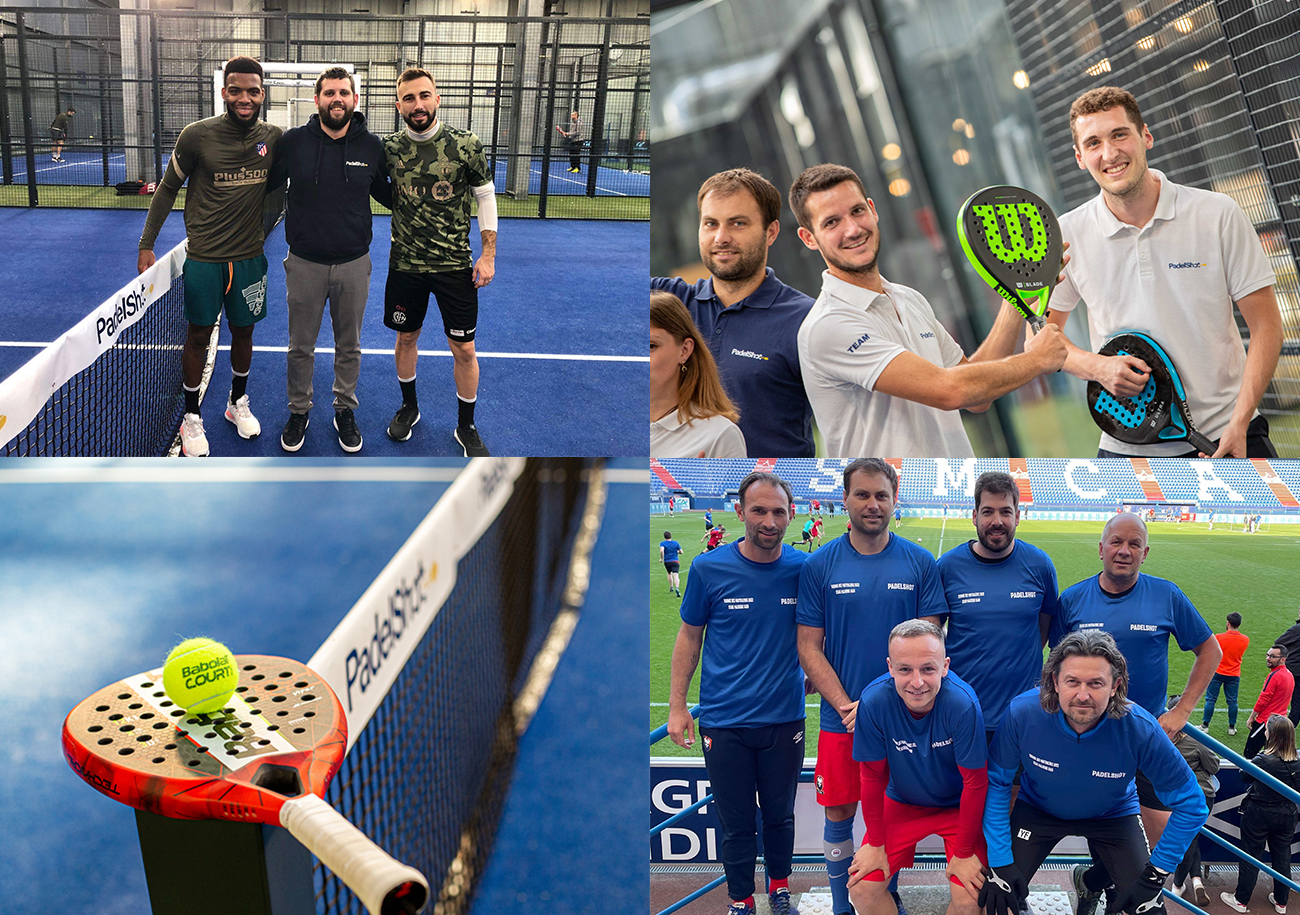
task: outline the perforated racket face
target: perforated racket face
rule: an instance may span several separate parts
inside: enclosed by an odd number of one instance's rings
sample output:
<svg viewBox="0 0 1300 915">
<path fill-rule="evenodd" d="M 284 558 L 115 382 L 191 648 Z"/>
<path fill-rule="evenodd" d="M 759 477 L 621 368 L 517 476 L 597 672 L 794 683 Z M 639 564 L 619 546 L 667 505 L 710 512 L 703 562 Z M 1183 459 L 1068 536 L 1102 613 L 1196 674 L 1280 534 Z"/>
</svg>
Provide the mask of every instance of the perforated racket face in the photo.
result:
<svg viewBox="0 0 1300 915">
<path fill-rule="evenodd" d="M 958 214 L 958 233 L 966 256 L 990 285 L 1029 318 L 1040 318 L 1047 312 L 1047 304 L 1059 273 L 1063 254 L 1063 241 L 1057 217 L 1047 203 L 1027 190 L 1009 186 L 994 186 L 979 191 L 966 201 Z"/>
<path fill-rule="evenodd" d="M 1151 444 L 1170 441 L 1190 440 L 1196 433 L 1186 409 L 1182 384 L 1172 360 L 1154 340 L 1143 334 L 1128 333 L 1111 338 L 1099 351 L 1100 356 L 1133 355 L 1143 360 L 1152 371 L 1142 392 L 1136 398 L 1117 398 L 1094 380 L 1087 384 L 1087 396 L 1091 415 L 1097 425 L 1117 440 L 1132 444 Z"/>
<path fill-rule="evenodd" d="M 63 748 L 70 766 L 95 789 L 126 804 L 170 817 L 278 823 L 278 811 L 286 798 L 308 792 L 322 796 L 346 749 L 346 722 L 340 705 L 326 682 L 299 662 L 269 656 L 238 655 L 239 686 L 225 709 L 211 715 L 189 715 L 175 705 L 163 691 L 161 669 L 138 674 L 98 691 L 71 711 L 64 723 Z"/>
</svg>

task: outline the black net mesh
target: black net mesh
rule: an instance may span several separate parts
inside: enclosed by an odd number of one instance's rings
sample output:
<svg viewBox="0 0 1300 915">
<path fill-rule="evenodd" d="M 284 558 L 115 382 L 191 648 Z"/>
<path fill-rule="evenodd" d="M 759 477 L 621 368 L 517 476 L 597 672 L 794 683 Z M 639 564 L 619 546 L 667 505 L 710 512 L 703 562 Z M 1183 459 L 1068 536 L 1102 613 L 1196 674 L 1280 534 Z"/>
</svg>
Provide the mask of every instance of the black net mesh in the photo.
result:
<svg viewBox="0 0 1300 915">
<path fill-rule="evenodd" d="M 482 139 L 495 169 L 499 212 L 504 216 L 647 219 L 649 212 L 649 160 L 645 134 L 649 71 L 648 18 L 505 17 L 471 16 L 408 17 L 116 10 L 42 11 L 0 10 L 0 150 L 3 168 L 0 206 L 148 207 L 150 196 L 117 191 L 123 182 L 160 180 L 181 129 L 218 111 L 214 75 L 232 55 L 251 55 L 262 61 L 304 63 L 306 73 L 280 76 L 268 72 L 265 118 L 283 127 L 298 126 L 314 111 L 310 81 L 328 64 L 353 64 L 360 83 L 359 105 L 377 134 L 391 133 L 401 126 L 393 103 L 396 78 L 407 66 L 421 65 L 433 73 L 442 96 L 440 118 L 453 126 L 471 129 Z M 567 124 L 575 107 L 583 124 L 581 143 L 571 144 L 554 126 Z M 62 146 L 50 129 L 57 114 L 75 107 Z"/>
<path fill-rule="evenodd" d="M 459 564 L 457 585 L 331 783 L 326 800 L 396 858 L 423 871 L 431 886 L 430 914 L 465 913 L 486 864 L 506 797 L 516 750 L 514 703 L 520 682 L 558 610 L 584 500 L 583 461 L 576 459 L 530 459 L 505 509 Z M 318 864 L 316 870 L 318 913 L 364 913 L 351 891 Z"/>
</svg>

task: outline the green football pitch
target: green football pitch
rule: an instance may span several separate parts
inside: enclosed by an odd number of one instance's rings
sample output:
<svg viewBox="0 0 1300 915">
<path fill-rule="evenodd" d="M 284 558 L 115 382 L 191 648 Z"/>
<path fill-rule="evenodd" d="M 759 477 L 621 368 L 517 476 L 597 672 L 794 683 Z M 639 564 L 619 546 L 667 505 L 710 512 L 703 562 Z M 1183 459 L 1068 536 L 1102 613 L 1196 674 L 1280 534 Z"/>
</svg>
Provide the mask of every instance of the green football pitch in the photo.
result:
<svg viewBox="0 0 1300 915">
<path fill-rule="evenodd" d="M 1243 615 L 1242 631 L 1252 639 L 1243 661 L 1239 700 L 1241 709 L 1236 737 L 1227 737 L 1226 699 L 1220 694 L 1209 733 L 1238 751 L 1245 745 L 1245 720 L 1257 697 L 1267 671 L 1264 656 L 1273 639 L 1296 621 L 1300 590 L 1300 526 L 1274 525 L 1270 531 L 1248 534 L 1219 522 L 1211 532 L 1204 523 L 1156 523 L 1150 526 L 1150 553 L 1141 571 L 1174 581 L 1187 595 L 1216 633 L 1224 630 L 1226 613 L 1237 611 Z M 650 517 L 648 548 L 651 554 L 650 607 L 650 729 L 666 723 L 672 648 L 680 623 L 678 599 L 669 590 L 657 547 L 667 529 L 682 546 L 681 582 L 684 593 L 691 560 L 702 552 L 703 512 L 690 512 Z M 1101 522 L 1036 520 L 1032 517 L 1019 525 L 1017 537 L 1042 548 L 1054 561 L 1061 590 L 1101 570 L 1098 550 Z M 970 519 L 903 518 L 895 533 L 918 542 L 937 555 L 974 537 Z M 1180 651 L 1171 638 L 1169 693 L 1177 693 L 1186 682 L 1194 655 Z M 814 756 L 819 718 L 819 698 L 810 695 L 807 706 L 807 755 Z M 679 748 L 666 738 L 650 748 L 653 756 L 700 756 L 699 742 L 690 750 Z M 714 511 L 714 520 L 728 526 L 728 543 L 744 531 L 734 512 Z M 823 544 L 846 530 L 847 518 L 825 515 Z M 698 669 L 687 697 L 691 705 L 698 701 Z M 801 515 L 787 533 L 787 544 L 797 538 L 803 519 Z M 1200 723 L 1199 710 L 1191 722 Z"/>
</svg>

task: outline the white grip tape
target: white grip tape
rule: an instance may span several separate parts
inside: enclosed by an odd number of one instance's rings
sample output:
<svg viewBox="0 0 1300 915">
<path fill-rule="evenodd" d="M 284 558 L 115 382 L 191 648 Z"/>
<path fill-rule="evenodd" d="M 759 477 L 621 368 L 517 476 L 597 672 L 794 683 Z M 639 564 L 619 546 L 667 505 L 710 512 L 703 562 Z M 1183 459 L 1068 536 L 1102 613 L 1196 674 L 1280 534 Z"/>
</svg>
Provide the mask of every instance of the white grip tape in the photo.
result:
<svg viewBox="0 0 1300 915">
<path fill-rule="evenodd" d="M 407 882 L 417 883 L 425 888 L 427 897 L 427 881 L 419 871 L 395 860 L 323 800 L 312 793 L 286 801 L 280 812 L 281 824 L 357 895 L 371 915 L 380 915 L 382 901 L 393 889 Z"/>
</svg>

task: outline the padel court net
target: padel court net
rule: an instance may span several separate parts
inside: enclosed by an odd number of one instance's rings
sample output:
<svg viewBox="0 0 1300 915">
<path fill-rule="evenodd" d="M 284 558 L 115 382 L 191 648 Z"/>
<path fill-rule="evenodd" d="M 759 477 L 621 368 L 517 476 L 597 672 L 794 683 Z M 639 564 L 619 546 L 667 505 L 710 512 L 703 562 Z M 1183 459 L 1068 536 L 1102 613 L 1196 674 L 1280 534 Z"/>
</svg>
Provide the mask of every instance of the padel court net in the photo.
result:
<svg viewBox="0 0 1300 915">
<path fill-rule="evenodd" d="M 349 754 L 330 786 L 325 799 L 394 857 L 423 871 L 430 885 L 429 913 L 465 913 L 488 859 L 509 788 L 520 724 L 516 709 L 531 666 L 561 608 L 574 600 L 566 588 L 571 566 L 585 566 L 589 541 L 580 537 L 592 479 L 599 479 L 599 466 L 579 459 L 493 459 L 472 460 L 308 664 L 334 687 L 349 719 Z M 315 872 L 318 913 L 364 913 L 364 909 L 348 888 L 317 862 Z"/>
<path fill-rule="evenodd" d="M 181 273 L 185 259 L 185 242 L 160 257 L 154 267 L 123 288 L 0 383 L 0 447 L 5 455 L 74 456 L 163 456 L 176 453 L 184 407 L 182 353 L 188 326 L 184 317 Z M 208 349 L 205 379 L 209 376 L 216 353 L 216 327 Z"/>
</svg>

